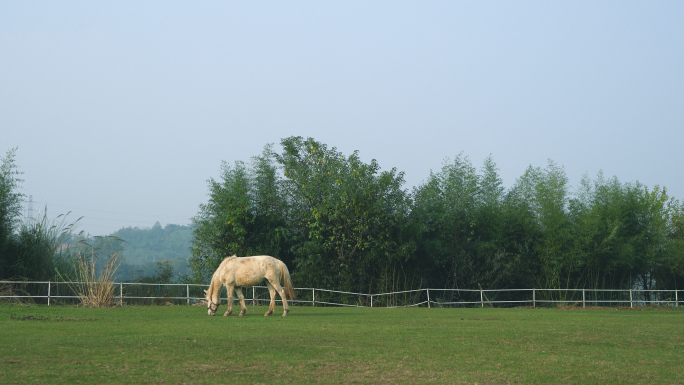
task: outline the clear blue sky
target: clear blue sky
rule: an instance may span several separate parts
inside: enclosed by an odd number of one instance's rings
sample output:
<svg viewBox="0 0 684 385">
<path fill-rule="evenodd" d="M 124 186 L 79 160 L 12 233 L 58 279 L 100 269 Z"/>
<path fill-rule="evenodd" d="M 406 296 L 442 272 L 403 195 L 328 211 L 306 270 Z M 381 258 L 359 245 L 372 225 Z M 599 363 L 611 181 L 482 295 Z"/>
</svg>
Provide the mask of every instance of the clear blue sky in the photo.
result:
<svg viewBox="0 0 684 385">
<path fill-rule="evenodd" d="M 249 160 L 267 145 L 292 135 L 309 136 L 347 154 L 358 149 L 364 162 L 376 158 L 382 168 L 404 171 L 407 190 L 425 181 L 431 170 L 438 171 L 445 160 L 463 152 L 478 167 L 491 154 L 508 189 L 528 166 L 546 166 L 548 158 L 563 166 L 575 187 L 583 174 L 617 176 L 620 181 L 666 186 L 670 195 L 684 201 L 684 1 L 598 1 L 559 2 L 391 1 L 202 2 L 150 1 L 7 1 L 0 3 L 0 153 L 18 146 L 17 164 L 24 173 L 23 193 L 33 197 L 35 211 L 47 205 L 49 215 L 71 212 L 70 218 L 84 217 L 79 228 L 93 235 L 104 235 L 126 226 L 150 227 L 154 222 L 187 224 L 207 197 L 207 179 L 219 176 L 221 161 Z"/>
</svg>

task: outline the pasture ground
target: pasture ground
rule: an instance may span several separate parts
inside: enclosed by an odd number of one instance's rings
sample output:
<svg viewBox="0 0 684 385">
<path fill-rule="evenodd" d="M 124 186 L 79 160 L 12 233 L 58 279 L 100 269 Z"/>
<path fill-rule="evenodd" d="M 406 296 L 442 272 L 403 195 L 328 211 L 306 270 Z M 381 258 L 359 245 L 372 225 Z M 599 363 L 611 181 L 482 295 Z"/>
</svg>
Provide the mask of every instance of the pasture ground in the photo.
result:
<svg viewBox="0 0 684 385">
<path fill-rule="evenodd" d="M 288 317 L 262 317 L 267 307 L 249 307 L 246 317 L 207 316 L 206 308 L 193 306 L 130 306 L 97 309 L 63 306 L 0 305 L 0 384 L 120 384 L 208 384 L 225 383 L 254 384 L 327 383 L 348 384 L 477 383 L 481 384 L 534 383 L 642 383 L 684 384 L 684 310 L 671 308 L 649 309 L 506 309 L 348 308 L 294 307 Z"/>
</svg>

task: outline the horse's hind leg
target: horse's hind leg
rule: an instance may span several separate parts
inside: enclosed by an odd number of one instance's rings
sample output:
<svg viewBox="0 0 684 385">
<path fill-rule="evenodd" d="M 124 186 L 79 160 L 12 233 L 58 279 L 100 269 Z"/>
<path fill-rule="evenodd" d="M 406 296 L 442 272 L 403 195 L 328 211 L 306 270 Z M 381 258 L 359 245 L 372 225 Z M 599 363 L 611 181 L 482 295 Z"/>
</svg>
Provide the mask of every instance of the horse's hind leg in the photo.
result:
<svg viewBox="0 0 684 385">
<path fill-rule="evenodd" d="M 236 287 L 235 290 L 240 302 L 241 310 L 239 314 L 239 316 L 244 316 L 247 310 L 244 298 L 242 287 Z"/>
<path fill-rule="evenodd" d="M 283 302 L 283 309 L 284 311 L 282 316 L 287 316 L 290 310 L 289 307 L 287 300 L 287 298 L 285 294 L 285 290 L 281 287 L 279 293 Z"/>
<path fill-rule="evenodd" d="M 271 301 L 270 302 L 269 308 L 267 312 L 266 311 L 265 316 L 269 316 L 273 314 L 275 306 L 275 290 L 272 284 L 268 281 L 266 281 L 269 292 Z"/>
<path fill-rule="evenodd" d="M 267 280 L 267 284 L 269 288 L 269 291 L 271 295 L 271 305 L 269 309 L 270 314 L 269 315 L 273 313 L 275 305 L 275 292 L 277 291 L 280 296 L 283 303 L 284 313 L 283 311 L 283 316 L 287 316 L 289 312 L 289 308 L 286 297 L 285 292 L 283 288 L 279 283 L 277 279 L 273 280 L 274 281 Z"/>
<path fill-rule="evenodd" d="M 285 291 L 281 285 L 277 282 L 276 282 L 274 286 L 280 296 L 283 303 L 283 307 L 284 311 L 282 315 L 282 316 L 286 316 L 289 312 L 289 307 L 285 293 Z"/>
</svg>

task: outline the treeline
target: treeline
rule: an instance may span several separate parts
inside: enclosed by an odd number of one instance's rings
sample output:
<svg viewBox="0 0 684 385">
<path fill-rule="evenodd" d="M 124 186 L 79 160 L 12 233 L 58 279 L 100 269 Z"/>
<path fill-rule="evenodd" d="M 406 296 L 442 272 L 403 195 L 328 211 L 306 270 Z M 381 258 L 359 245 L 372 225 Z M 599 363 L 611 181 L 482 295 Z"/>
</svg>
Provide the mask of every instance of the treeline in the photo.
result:
<svg viewBox="0 0 684 385">
<path fill-rule="evenodd" d="M 282 140 L 282 153 L 276 153 L 270 145 L 250 162 L 222 163 L 220 180 L 209 180 L 209 202 L 202 204 L 196 217 L 190 264 L 196 280 L 204 283 L 225 256 L 267 254 L 280 258 L 290 266 L 296 286 L 325 288 L 368 293 L 425 287 L 442 288 L 629 288 L 664 289 L 681 288 L 684 283 L 684 205 L 668 196 L 665 189 L 599 176 L 593 179 L 585 176 L 577 189 L 572 190 L 563 168 L 551 161 L 544 167 L 529 167 L 510 189 L 503 188 L 495 162 L 489 157 L 479 170 L 463 155 L 446 162 L 440 171 L 432 173 L 423 184 L 409 191 L 404 188 L 403 174 L 395 169 L 382 171 L 376 161 L 362 163 L 357 152 L 347 156 L 310 138 L 292 137 Z"/>
<path fill-rule="evenodd" d="M 45 210 L 39 218 L 23 219 L 20 173 L 14 161 L 16 149 L 8 151 L 0 166 L 0 279 L 55 280 L 57 271 L 67 271 L 73 254 L 107 257 L 118 252 L 123 260 L 116 279 L 162 282 L 190 280 L 204 284 L 225 255 L 271 254 L 288 263 L 296 285 L 372 293 L 424 287 L 443 288 L 619 288 L 674 289 L 684 285 L 684 205 L 657 186 L 651 189 L 637 182 L 622 183 L 615 177 L 584 177 L 577 188 L 571 189 L 563 168 L 550 161 L 545 167 L 529 167 L 510 189 L 503 188 L 495 162 L 489 157 L 478 170 L 461 154 L 430 175 L 424 183 L 410 191 L 404 188 L 403 174 L 395 169 L 382 171 L 376 161 L 362 163 L 357 152 L 347 156 L 310 138 L 292 137 L 283 140 L 280 154 L 268 146 L 249 162 L 223 163 L 220 180 L 209 180 L 209 201 L 201 205 L 192 227 L 156 224 L 152 229 L 122 229 L 112 236 L 91 238 L 71 233 L 74 223 L 69 223 L 64 215 L 50 221 Z M 183 266 L 189 244 L 191 248 L 190 271 Z"/>
<path fill-rule="evenodd" d="M 112 276 L 116 281 L 131 282 L 161 283 L 184 282 L 189 279 L 190 272 L 187 262 L 190 256 L 190 248 L 193 230 L 191 226 L 169 224 L 163 227 L 158 221 L 150 228 L 129 227 L 123 228 L 108 236 L 87 236 L 82 233 L 70 236 L 63 244 L 62 250 L 55 256 L 58 261 L 71 259 L 74 254 L 82 255 L 88 253 L 96 253 L 96 268 L 100 270 L 111 255 L 116 254 L 119 264 Z M 63 248 L 68 245 L 68 249 Z"/>
<path fill-rule="evenodd" d="M 125 281 L 138 281 L 152 277 L 170 275 L 169 281 L 186 280 L 186 276 L 190 275 L 187 262 L 190 257 L 190 249 L 193 231 L 192 226 L 169 224 L 163 227 L 157 222 L 150 228 L 127 227 L 119 230 L 112 235 L 124 241 L 120 245 L 124 260 L 117 273 L 117 279 Z"/>
</svg>

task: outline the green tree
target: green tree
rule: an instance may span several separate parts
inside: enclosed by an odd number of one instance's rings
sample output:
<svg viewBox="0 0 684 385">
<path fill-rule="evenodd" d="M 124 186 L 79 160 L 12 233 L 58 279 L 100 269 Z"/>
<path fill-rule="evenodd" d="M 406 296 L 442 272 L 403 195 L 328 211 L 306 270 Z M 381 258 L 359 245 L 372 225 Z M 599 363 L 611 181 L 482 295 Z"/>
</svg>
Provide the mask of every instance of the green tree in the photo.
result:
<svg viewBox="0 0 684 385">
<path fill-rule="evenodd" d="M 681 289 L 684 285 L 684 202 L 680 202 L 672 199 L 669 203 L 667 226 L 667 249 L 665 266 L 667 271 L 660 274 L 660 278 L 663 283 L 662 288 L 677 288 Z"/>
<path fill-rule="evenodd" d="M 478 192 L 476 198 L 476 205 L 472 220 L 473 226 L 473 245 L 475 260 L 474 270 L 479 284 L 487 287 L 496 288 L 519 287 L 513 276 L 517 268 L 515 256 L 511 251 L 515 249 L 508 242 L 507 230 L 512 227 L 508 220 L 504 203 L 505 191 L 496 165 L 490 155 L 484 162 L 478 180 Z"/>
<path fill-rule="evenodd" d="M 414 190 L 414 203 L 411 215 L 411 219 L 416 229 L 418 253 L 428 266 L 432 266 L 430 285 L 440 287 L 454 287 L 475 288 L 479 285 L 491 288 L 508 286 L 512 278 L 511 273 L 515 255 L 507 243 L 508 219 L 505 202 L 505 192 L 495 163 L 491 157 L 486 158 L 479 175 L 468 158 L 459 155 L 452 161 L 446 161 L 439 173 L 432 173 L 427 182 Z"/>
<path fill-rule="evenodd" d="M 14 275 L 29 280 L 47 281 L 54 278 L 56 274 L 55 267 L 58 252 L 67 246 L 72 236 L 72 230 L 78 221 L 69 224 L 66 215 L 60 215 L 53 219 L 48 218 L 46 207 L 42 214 L 35 218 L 29 218 L 21 224 L 19 231 L 15 236 L 16 248 L 16 259 L 12 268 Z"/>
<path fill-rule="evenodd" d="M 574 231 L 574 250 L 582 261 L 585 273 L 577 281 L 576 285 L 585 285 L 592 288 L 631 288 L 637 283 L 645 288 L 651 288 L 660 280 L 666 280 L 670 277 L 671 271 L 668 266 L 668 255 L 672 255 L 668 239 L 669 199 L 664 189 L 656 186 L 652 191 L 639 183 L 620 183 L 616 177 L 605 180 L 601 172 L 593 183 L 585 176 L 582 181 L 580 190 L 576 198 L 571 201 L 570 210 Z"/>
<path fill-rule="evenodd" d="M 426 183 L 414 190 L 414 203 L 411 220 L 419 222 L 422 226 L 418 250 L 424 262 L 434 267 L 433 274 L 438 277 L 435 284 L 450 288 L 469 287 L 478 280 L 474 273 L 475 261 L 472 244 L 474 237 L 474 214 L 477 206 L 479 183 L 479 176 L 468 158 L 458 155 L 452 162 L 446 161 L 439 173 L 431 173 Z"/>
<path fill-rule="evenodd" d="M 527 270 L 533 272 L 536 286 L 544 288 L 564 288 L 569 287 L 573 274 L 578 267 L 577 260 L 570 247 L 572 238 L 571 228 L 567 210 L 569 202 L 569 191 L 568 180 L 563 168 L 549 160 L 546 168 L 534 167 L 530 166 L 517 181 L 510 193 L 512 199 L 518 207 L 520 215 L 530 215 L 533 219 L 533 229 L 526 231 L 532 238 L 533 249 L 529 250 L 527 255 L 528 261 L 523 261 L 531 267 Z"/>
<path fill-rule="evenodd" d="M 277 155 L 273 152 L 272 145 L 268 144 L 261 155 L 252 158 L 251 177 L 251 197 L 254 214 L 254 230 L 252 234 L 252 242 L 256 245 L 254 249 L 260 254 L 272 255 L 291 266 L 294 259 L 292 252 L 292 244 L 293 234 L 288 222 L 288 218 L 290 214 L 290 208 L 283 192 L 283 183 L 279 165 L 276 159 Z"/>
<path fill-rule="evenodd" d="M 410 203 L 407 192 L 402 189 L 404 175 L 395 170 L 381 171 L 378 163 L 374 160 L 367 164 L 361 161 L 357 151 L 346 157 L 334 148 L 330 149 L 311 138 L 292 137 L 282 140 L 283 153 L 277 157 L 286 177 L 284 185 L 287 198 L 291 204 L 293 231 L 300 237 L 295 249 L 296 279 L 309 285 L 323 285 L 347 290 L 368 291 L 380 283 L 376 279 L 387 282 L 407 260 L 407 246 L 401 237 L 401 227 L 405 225 Z"/>
<path fill-rule="evenodd" d="M 634 213 L 627 222 L 630 235 L 628 243 L 634 251 L 633 256 L 629 261 L 633 270 L 633 274 L 639 278 L 639 284 L 645 289 L 653 289 L 664 288 L 659 286 L 659 282 L 666 282 L 668 277 L 667 258 L 666 254 L 668 250 L 667 244 L 668 240 L 668 207 L 667 203 L 670 199 L 665 189 L 658 186 L 651 189 L 637 182 L 633 187 L 634 201 Z"/>
<path fill-rule="evenodd" d="M 271 146 L 266 146 L 264 152 L 259 156 L 253 158 L 250 166 L 240 161 L 235 162 L 234 166 L 229 166 L 226 162 L 222 162 L 222 181 L 211 179 L 209 183 L 210 197 L 208 203 L 200 205 L 200 211 L 193 221 L 195 228 L 193 234 L 190 263 L 196 279 L 205 280 L 226 256 L 235 255 L 242 256 L 260 254 L 267 254 L 283 260 L 286 264 L 292 261 L 290 249 L 290 231 L 286 222 L 288 208 L 285 200 L 279 190 L 281 183 Z"/>
<path fill-rule="evenodd" d="M 254 219 L 250 196 L 250 177 L 249 172 L 244 162 L 238 162 L 232 167 L 223 161 L 221 168 L 222 172 L 222 181 L 209 180 L 210 199 L 208 203 L 200 205 L 200 211 L 197 216 L 193 218 L 195 229 L 193 236 L 190 264 L 198 279 L 206 276 L 215 269 L 223 258 L 232 255 L 247 255 L 251 251 L 248 241 L 249 231 Z"/>
<path fill-rule="evenodd" d="M 582 261 L 584 273 L 577 283 L 590 288 L 630 287 L 630 269 L 626 261 L 628 250 L 625 246 L 624 220 L 626 213 L 625 187 L 615 178 L 606 181 L 600 172 L 594 183 L 586 176 L 582 179 L 579 193 L 570 203 L 570 212 L 575 232 L 575 240 L 573 248 Z"/>
<path fill-rule="evenodd" d="M 150 283 L 165 284 L 172 283 L 173 271 L 174 271 L 173 267 L 169 261 L 165 260 L 156 263 L 157 267 L 156 274 L 149 276 L 144 276 L 139 278 L 138 281 L 142 283 Z"/>
<path fill-rule="evenodd" d="M 17 245 L 14 238 L 15 231 L 17 230 L 21 222 L 21 204 L 23 196 L 18 190 L 22 181 L 18 176 L 22 174 L 18 169 L 15 162 L 16 148 L 7 151 L 7 152 L 0 165 L 0 278 L 11 278 L 17 274 L 14 268 L 17 261 Z"/>
<path fill-rule="evenodd" d="M 45 280 L 52 279 L 55 275 L 54 265 L 56 252 L 71 238 L 71 231 L 78 221 L 69 224 L 66 219 L 68 214 L 59 216 L 54 220 L 47 217 L 47 207 L 34 218 L 26 218 L 22 222 L 21 205 L 24 195 L 18 191 L 22 180 L 18 178 L 21 174 L 15 162 L 16 148 L 8 151 L 0 166 L 0 278 L 30 280 Z"/>
</svg>

